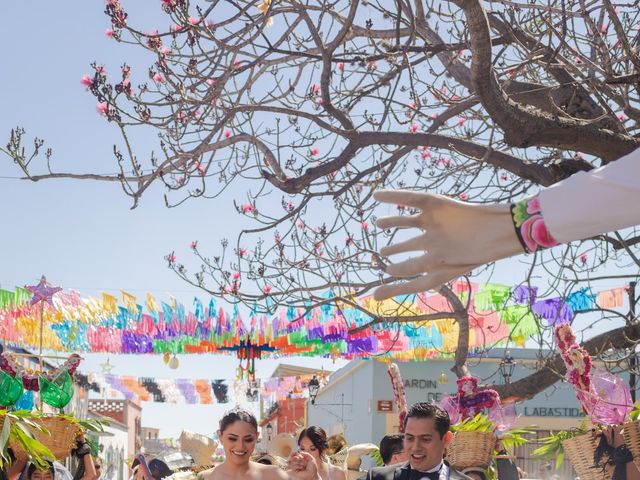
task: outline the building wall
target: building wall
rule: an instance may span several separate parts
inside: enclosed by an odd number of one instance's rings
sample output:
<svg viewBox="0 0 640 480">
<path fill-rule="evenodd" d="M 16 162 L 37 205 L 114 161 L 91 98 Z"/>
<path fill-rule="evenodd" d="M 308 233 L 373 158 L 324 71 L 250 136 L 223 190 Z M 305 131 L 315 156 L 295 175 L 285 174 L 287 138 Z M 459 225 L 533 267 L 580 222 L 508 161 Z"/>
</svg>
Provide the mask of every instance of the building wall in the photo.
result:
<svg viewBox="0 0 640 480">
<path fill-rule="evenodd" d="M 114 422 L 105 428 L 105 434 L 96 437 L 101 449 L 100 456 L 103 462 L 104 470 L 101 480 L 126 480 L 128 477 L 128 467 L 127 460 L 133 456 L 135 452 L 128 451 L 128 433 L 124 425 L 118 424 Z"/>
</svg>

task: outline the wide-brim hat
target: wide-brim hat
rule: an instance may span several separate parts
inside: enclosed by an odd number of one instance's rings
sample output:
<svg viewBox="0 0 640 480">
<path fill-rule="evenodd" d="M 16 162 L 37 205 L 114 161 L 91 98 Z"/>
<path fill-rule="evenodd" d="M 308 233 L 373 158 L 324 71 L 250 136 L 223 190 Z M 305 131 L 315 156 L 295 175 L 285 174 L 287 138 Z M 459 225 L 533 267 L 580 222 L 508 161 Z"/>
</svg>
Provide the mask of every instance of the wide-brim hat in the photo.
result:
<svg viewBox="0 0 640 480">
<path fill-rule="evenodd" d="M 282 432 L 276 435 L 269 443 L 269 453 L 272 455 L 284 458 L 288 458 L 297 448 L 296 439 L 290 434 Z"/>
<path fill-rule="evenodd" d="M 218 446 L 217 442 L 208 436 L 185 430 L 183 430 L 179 438 L 180 446 L 181 451 L 188 453 L 193 459 L 196 464 L 201 465 L 210 465 L 212 461 L 212 456 L 215 452 Z"/>
</svg>

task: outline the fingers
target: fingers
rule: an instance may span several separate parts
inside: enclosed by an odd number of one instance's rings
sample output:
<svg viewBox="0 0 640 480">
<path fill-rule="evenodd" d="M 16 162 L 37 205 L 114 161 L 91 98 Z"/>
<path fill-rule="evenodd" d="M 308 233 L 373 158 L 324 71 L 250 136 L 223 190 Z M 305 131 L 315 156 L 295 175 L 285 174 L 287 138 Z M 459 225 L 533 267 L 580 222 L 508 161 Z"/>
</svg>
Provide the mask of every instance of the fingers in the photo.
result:
<svg viewBox="0 0 640 480">
<path fill-rule="evenodd" d="M 427 206 L 430 201 L 440 198 L 439 196 L 425 193 L 415 192 L 403 190 L 381 190 L 374 192 L 374 198 L 380 202 L 408 206 L 416 208 L 423 209 Z"/>
<path fill-rule="evenodd" d="M 426 234 L 409 239 L 405 241 L 394 244 L 384 247 L 380 249 L 380 254 L 383 256 L 388 256 L 396 254 L 419 250 L 426 251 L 427 249 L 427 241 Z"/>
<path fill-rule="evenodd" d="M 412 227 L 419 228 L 420 226 L 420 219 L 419 215 L 414 215 L 410 216 L 406 215 L 400 216 L 394 216 L 382 217 L 377 220 L 376 223 L 377 226 L 384 229 L 389 228 L 408 228 Z"/>
<path fill-rule="evenodd" d="M 427 252 L 426 254 L 416 257 L 412 257 L 401 262 L 388 265 L 386 271 L 389 275 L 401 277 L 408 277 L 424 273 L 430 270 L 429 266 L 432 262 L 432 258 Z M 413 242 L 412 246 L 418 243 L 416 239 L 421 237 L 417 237 L 408 241 L 409 242 Z M 402 248 L 404 248 L 407 242 L 403 242 L 398 245 Z M 409 250 L 400 250 L 398 253 Z M 396 247 L 395 244 L 388 248 Z"/>
<path fill-rule="evenodd" d="M 473 270 L 477 266 L 473 265 L 462 265 L 453 267 L 438 269 L 407 282 L 398 282 L 378 287 L 374 292 L 374 300 L 381 301 L 399 295 L 406 295 L 424 292 L 430 290 L 437 290 L 441 285 Z"/>
</svg>

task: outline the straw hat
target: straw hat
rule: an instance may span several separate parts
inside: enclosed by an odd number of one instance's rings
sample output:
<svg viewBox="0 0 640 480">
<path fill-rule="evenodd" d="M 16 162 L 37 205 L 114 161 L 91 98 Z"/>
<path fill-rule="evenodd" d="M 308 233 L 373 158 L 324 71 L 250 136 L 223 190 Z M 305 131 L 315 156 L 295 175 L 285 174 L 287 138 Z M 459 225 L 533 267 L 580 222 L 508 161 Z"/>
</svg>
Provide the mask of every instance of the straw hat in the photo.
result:
<svg viewBox="0 0 640 480">
<path fill-rule="evenodd" d="M 269 453 L 278 457 L 287 458 L 296 450 L 297 446 L 295 439 L 291 434 L 285 433 L 284 432 L 276 435 L 269 443 Z"/>
<path fill-rule="evenodd" d="M 268 453 L 261 452 L 263 453 L 256 453 L 252 455 L 251 460 L 258 463 L 262 463 L 274 465 L 278 467 L 283 470 L 287 470 L 288 466 L 287 459 Z"/>
<path fill-rule="evenodd" d="M 371 454 L 373 452 L 378 450 L 378 446 L 374 444 L 370 443 L 365 443 L 352 446 L 347 449 L 348 453 L 346 462 L 348 470 L 358 470 L 361 465 L 363 456 Z"/>
<path fill-rule="evenodd" d="M 181 450 L 191 455 L 196 464 L 201 465 L 211 465 L 211 456 L 215 453 L 217 446 L 217 442 L 207 436 L 189 431 L 183 430 L 179 438 L 180 446 Z"/>
</svg>

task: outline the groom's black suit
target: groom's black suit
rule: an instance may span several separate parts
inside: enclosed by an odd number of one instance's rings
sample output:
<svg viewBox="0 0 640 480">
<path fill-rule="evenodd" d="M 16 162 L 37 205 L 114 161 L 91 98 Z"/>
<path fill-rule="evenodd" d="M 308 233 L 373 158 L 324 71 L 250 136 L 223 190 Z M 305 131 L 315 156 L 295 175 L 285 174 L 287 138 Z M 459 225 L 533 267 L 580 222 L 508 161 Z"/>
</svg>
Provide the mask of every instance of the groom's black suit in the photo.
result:
<svg viewBox="0 0 640 480">
<path fill-rule="evenodd" d="M 373 468 L 368 473 L 362 480 L 411 480 L 411 470 L 409 462 L 405 463 Z M 446 468 L 448 470 L 446 478 L 448 480 L 471 480 L 469 477 L 451 467 L 445 462 L 442 468 Z"/>
</svg>

